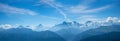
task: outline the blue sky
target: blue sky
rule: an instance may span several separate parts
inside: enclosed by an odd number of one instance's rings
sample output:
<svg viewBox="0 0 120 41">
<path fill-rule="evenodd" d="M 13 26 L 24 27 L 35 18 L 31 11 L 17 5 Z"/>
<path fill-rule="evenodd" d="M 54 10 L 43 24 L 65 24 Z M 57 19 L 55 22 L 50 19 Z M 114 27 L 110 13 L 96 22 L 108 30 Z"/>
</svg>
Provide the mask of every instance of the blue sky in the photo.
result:
<svg viewBox="0 0 120 41">
<path fill-rule="evenodd" d="M 108 17 L 115 17 L 120 18 L 120 2 L 119 4 L 120 0 L 0 0 L 0 24 L 12 24 L 27 25 L 35 25 L 42 24 L 46 26 L 52 26 L 56 24 L 58 24 L 64 21 L 76 21 L 80 23 L 91 20 L 94 21 L 103 20 Z"/>
</svg>

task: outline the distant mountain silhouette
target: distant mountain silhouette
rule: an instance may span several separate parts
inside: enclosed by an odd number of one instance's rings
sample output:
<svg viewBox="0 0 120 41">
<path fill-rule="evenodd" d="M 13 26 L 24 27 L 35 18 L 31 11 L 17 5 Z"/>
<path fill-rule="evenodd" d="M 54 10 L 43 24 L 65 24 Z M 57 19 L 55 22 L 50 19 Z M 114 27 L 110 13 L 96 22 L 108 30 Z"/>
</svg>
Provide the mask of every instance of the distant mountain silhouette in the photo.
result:
<svg viewBox="0 0 120 41">
<path fill-rule="evenodd" d="M 27 28 L 24 28 L 20 27 L 22 28 L 18 28 L 4 29 L 0 30 L 0 41 L 67 41 L 60 36 L 53 32 L 49 31 L 43 31 L 39 32 L 33 31 L 32 30 Z"/>
<path fill-rule="evenodd" d="M 100 26 L 99 28 L 93 29 L 88 30 L 78 34 L 77 36 L 76 34 L 76 38 L 72 41 L 78 41 L 86 38 L 89 37 L 102 34 L 113 32 L 115 31 L 116 32 L 120 32 L 120 25 L 113 25 L 111 26 Z"/>
<path fill-rule="evenodd" d="M 120 32 L 112 32 L 104 34 L 100 35 L 97 35 L 86 38 L 82 40 L 78 40 L 81 41 L 120 41 Z"/>
</svg>

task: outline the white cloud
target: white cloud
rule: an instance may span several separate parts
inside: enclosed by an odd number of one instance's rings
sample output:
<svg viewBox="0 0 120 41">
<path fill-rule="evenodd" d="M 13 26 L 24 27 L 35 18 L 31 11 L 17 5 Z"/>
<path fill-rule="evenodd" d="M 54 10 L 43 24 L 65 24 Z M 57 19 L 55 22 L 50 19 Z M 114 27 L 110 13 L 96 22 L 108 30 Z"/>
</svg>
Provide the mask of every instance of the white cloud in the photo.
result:
<svg viewBox="0 0 120 41">
<path fill-rule="evenodd" d="M 4 4 L 0 3 L 0 12 L 2 12 L 10 14 L 25 14 L 32 15 L 36 15 L 37 13 L 28 9 L 18 8 Z"/>
<path fill-rule="evenodd" d="M 83 1 L 79 4 L 84 5 L 90 5 L 96 1 L 97 0 L 81 0 Z"/>
<path fill-rule="evenodd" d="M 93 5 L 95 1 L 96 3 L 96 0 L 81 0 L 83 1 L 79 4 L 78 5 L 69 7 L 67 10 L 69 12 L 77 14 L 86 13 L 93 13 L 97 12 L 102 11 L 110 7 L 111 7 L 111 5 L 107 5 L 98 7 L 96 8 L 97 7 L 93 8 L 90 7 L 92 7 L 92 3 Z"/>
<path fill-rule="evenodd" d="M 42 16 L 40 17 L 47 18 L 55 20 L 63 20 L 60 18 L 52 17 L 40 15 Z"/>
<path fill-rule="evenodd" d="M 111 25 L 120 24 L 120 19 L 117 17 L 107 17 L 106 19 L 97 17 L 95 16 L 87 15 L 85 16 L 86 15 L 82 16 L 77 19 L 80 23 L 85 24 L 87 20 L 88 21 L 92 21 L 95 25 L 96 22 L 97 24 L 103 26 L 107 26 Z"/>
<path fill-rule="evenodd" d="M 79 4 L 76 6 L 65 7 L 65 5 L 64 4 L 61 4 L 59 2 L 56 2 L 56 0 L 40 0 L 40 2 L 37 5 L 39 5 L 41 2 L 42 4 L 46 4 L 56 9 L 61 15 L 64 16 L 65 19 L 69 21 L 72 21 L 68 17 L 66 13 L 75 13 L 76 14 L 77 13 L 77 14 L 81 14 L 81 13 L 95 13 L 95 12 L 103 11 L 104 10 L 112 6 L 111 5 L 105 5 L 105 6 L 102 6 L 97 8 L 90 8 L 92 6 L 88 4 L 94 3 L 96 0 L 82 0 L 83 2 L 81 4 Z M 91 19 L 95 20 L 92 17 Z M 63 10 L 66 10 L 65 12 Z M 67 12 L 65 13 L 65 12 Z M 95 19 L 96 20 L 96 19 Z"/>
<path fill-rule="evenodd" d="M 81 13 L 79 12 L 83 13 L 81 12 L 89 7 L 85 6 L 77 5 L 79 6 L 74 6 L 70 7 L 70 9 L 67 9 L 71 11 L 69 12 L 76 13 Z"/>
<path fill-rule="evenodd" d="M 115 17 L 108 17 L 106 20 L 106 22 L 111 22 L 115 23 L 119 22 L 119 18 Z"/>
<path fill-rule="evenodd" d="M 120 23 L 120 19 L 118 22 Z"/>
<path fill-rule="evenodd" d="M 54 8 L 58 11 L 59 11 L 59 13 L 63 16 L 65 16 L 63 17 L 67 20 L 69 20 L 66 14 L 65 13 L 61 8 L 60 10 L 60 7 L 64 7 L 56 2 L 54 1 L 56 0 L 40 0 L 40 2 L 44 2 L 43 3 L 48 5 Z"/>
<path fill-rule="evenodd" d="M 108 5 L 105 5 L 107 6 L 98 7 L 100 8 L 91 9 L 83 11 L 83 13 L 90 13 L 102 11 L 112 6 Z"/>
<path fill-rule="evenodd" d="M 117 17 L 108 17 L 105 19 L 103 19 L 99 21 L 94 22 L 96 21 L 89 21 L 91 22 L 88 21 L 87 25 L 85 22 L 81 27 L 81 29 L 84 30 L 92 29 L 97 28 L 101 26 L 107 26 L 116 25 L 120 25 L 120 21 L 119 23 L 120 19 Z M 83 16 L 86 17 L 88 16 Z M 92 17 L 94 16 L 89 16 Z"/>
<path fill-rule="evenodd" d="M 102 11 L 110 7 L 112 6 L 110 5 L 108 5 L 96 8 L 91 9 L 87 9 L 90 7 L 88 6 L 83 6 L 85 5 L 81 6 L 83 5 L 79 5 L 77 6 L 73 6 L 68 10 L 72 13 L 78 13 L 76 14 L 85 13 L 93 13 L 97 12 Z"/>
<path fill-rule="evenodd" d="M 16 28 L 20 25 L 17 24 L 13 25 L 9 24 L 0 24 L 0 28 L 7 29 L 14 28 Z"/>
<path fill-rule="evenodd" d="M 78 18 L 76 19 L 79 21 L 81 22 L 79 23 L 85 23 L 87 21 L 91 21 L 95 22 L 103 20 L 95 16 L 91 15 L 83 15 Z"/>
<path fill-rule="evenodd" d="M 30 25 L 32 26 L 27 26 L 28 29 L 32 29 L 34 31 L 44 31 L 49 29 L 49 27 L 46 27 L 41 24 L 40 25 L 34 26 Z"/>
<path fill-rule="evenodd" d="M 0 28 L 7 29 L 12 28 L 12 25 L 8 24 L 2 24 L 1 26 L 0 24 Z"/>
<path fill-rule="evenodd" d="M 118 24 L 120 24 L 119 20 L 120 20 L 118 17 L 107 17 L 106 19 L 101 21 L 102 22 L 99 22 L 101 25 L 106 26 Z"/>
<path fill-rule="evenodd" d="M 33 15 L 37 15 L 38 13 L 30 10 L 28 9 L 18 8 L 4 4 L 0 3 L 0 12 L 1 12 L 9 14 L 22 14 Z M 61 20 L 59 18 L 46 16 L 42 15 L 39 16 L 42 17 L 51 19 L 58 20 L 58 19 Z"/>
</svg>

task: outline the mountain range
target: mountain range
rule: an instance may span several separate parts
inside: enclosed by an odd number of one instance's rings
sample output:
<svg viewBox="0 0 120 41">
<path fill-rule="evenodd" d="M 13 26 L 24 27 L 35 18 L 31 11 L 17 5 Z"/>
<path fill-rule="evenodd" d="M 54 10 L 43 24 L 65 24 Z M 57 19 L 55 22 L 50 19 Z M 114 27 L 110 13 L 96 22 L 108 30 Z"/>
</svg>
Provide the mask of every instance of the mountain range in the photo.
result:
<svg viewBox="0 0 120 41">
<path fill-rule="evenodd" d="M 0 28 L 0 41 L 88 41 L 88 40 L 92 41 L 96 41 L 100 39 L 101 40 L 102 38 L 102 41 L 107 41 L 108 39 L 108 41 L 110 40 L 106 37 L 110 37 L 105 35 L 108 35 L 113 36 L 109 38 L 112 39 L 111 41 L 118 39 L 119 37 L 114 36 L 117 35 L 119 36 L 120 28 L 120 24 L 109 25 L 105 26 L 107 25 L 104 26 L 100 25 L 102 26 L 97 26 L 91 27 L 93 26 L 90 26 L 94 24 L 90 21 L 89 21 L 85 24 L 81 24 L 74 21 L 72 22 L 65 22 L 65 21 L 63 22 L 52 27 L 47 30 L 45 30 L 43 25 L 41 24 L 35 27 L 37 27 L 36 29 L 42 30 L 40 31 L 35 31 L 31 29 L 27 28 L 31 26 L 26 26 L 26 27 L 21 25 L 15 28 L 6 29 Z M 95 38 L 98 37 L 97 39 Z M 92 29 L 89 29 L 90 28 Z M 88 30 L 85 30 L 86 29 Z"/>
<path fill-rule="evenodd" d="M 62 38 L 62 37 L 55 33 L 50 31 L 44 31 L 40 32 L 32 31 L 31 29 L 25 28 L 13 28 L 9 29 L 5 30 L 6 29 L 0 30 L 0 41 L 66 41 L 66 40 Z"/>
</svg>

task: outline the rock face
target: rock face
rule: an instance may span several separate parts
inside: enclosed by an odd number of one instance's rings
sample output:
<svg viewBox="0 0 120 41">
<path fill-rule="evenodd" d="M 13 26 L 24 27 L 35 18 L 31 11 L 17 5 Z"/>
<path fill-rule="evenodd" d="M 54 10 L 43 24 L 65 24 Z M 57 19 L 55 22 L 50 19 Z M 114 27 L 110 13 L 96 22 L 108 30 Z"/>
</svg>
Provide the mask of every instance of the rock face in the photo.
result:
<svg viewBox="0 0 120 41">
<path fill-rule="evenodd" d="M 0 31 L 0 41 L 67 41 L 60 36 L 53 32 L 49 31 L 44 31 L 38 32 L 30 30 L 32 29 L 22 28 L 11 28 L 13 29 L 1 30 Z"/>
</svg>

